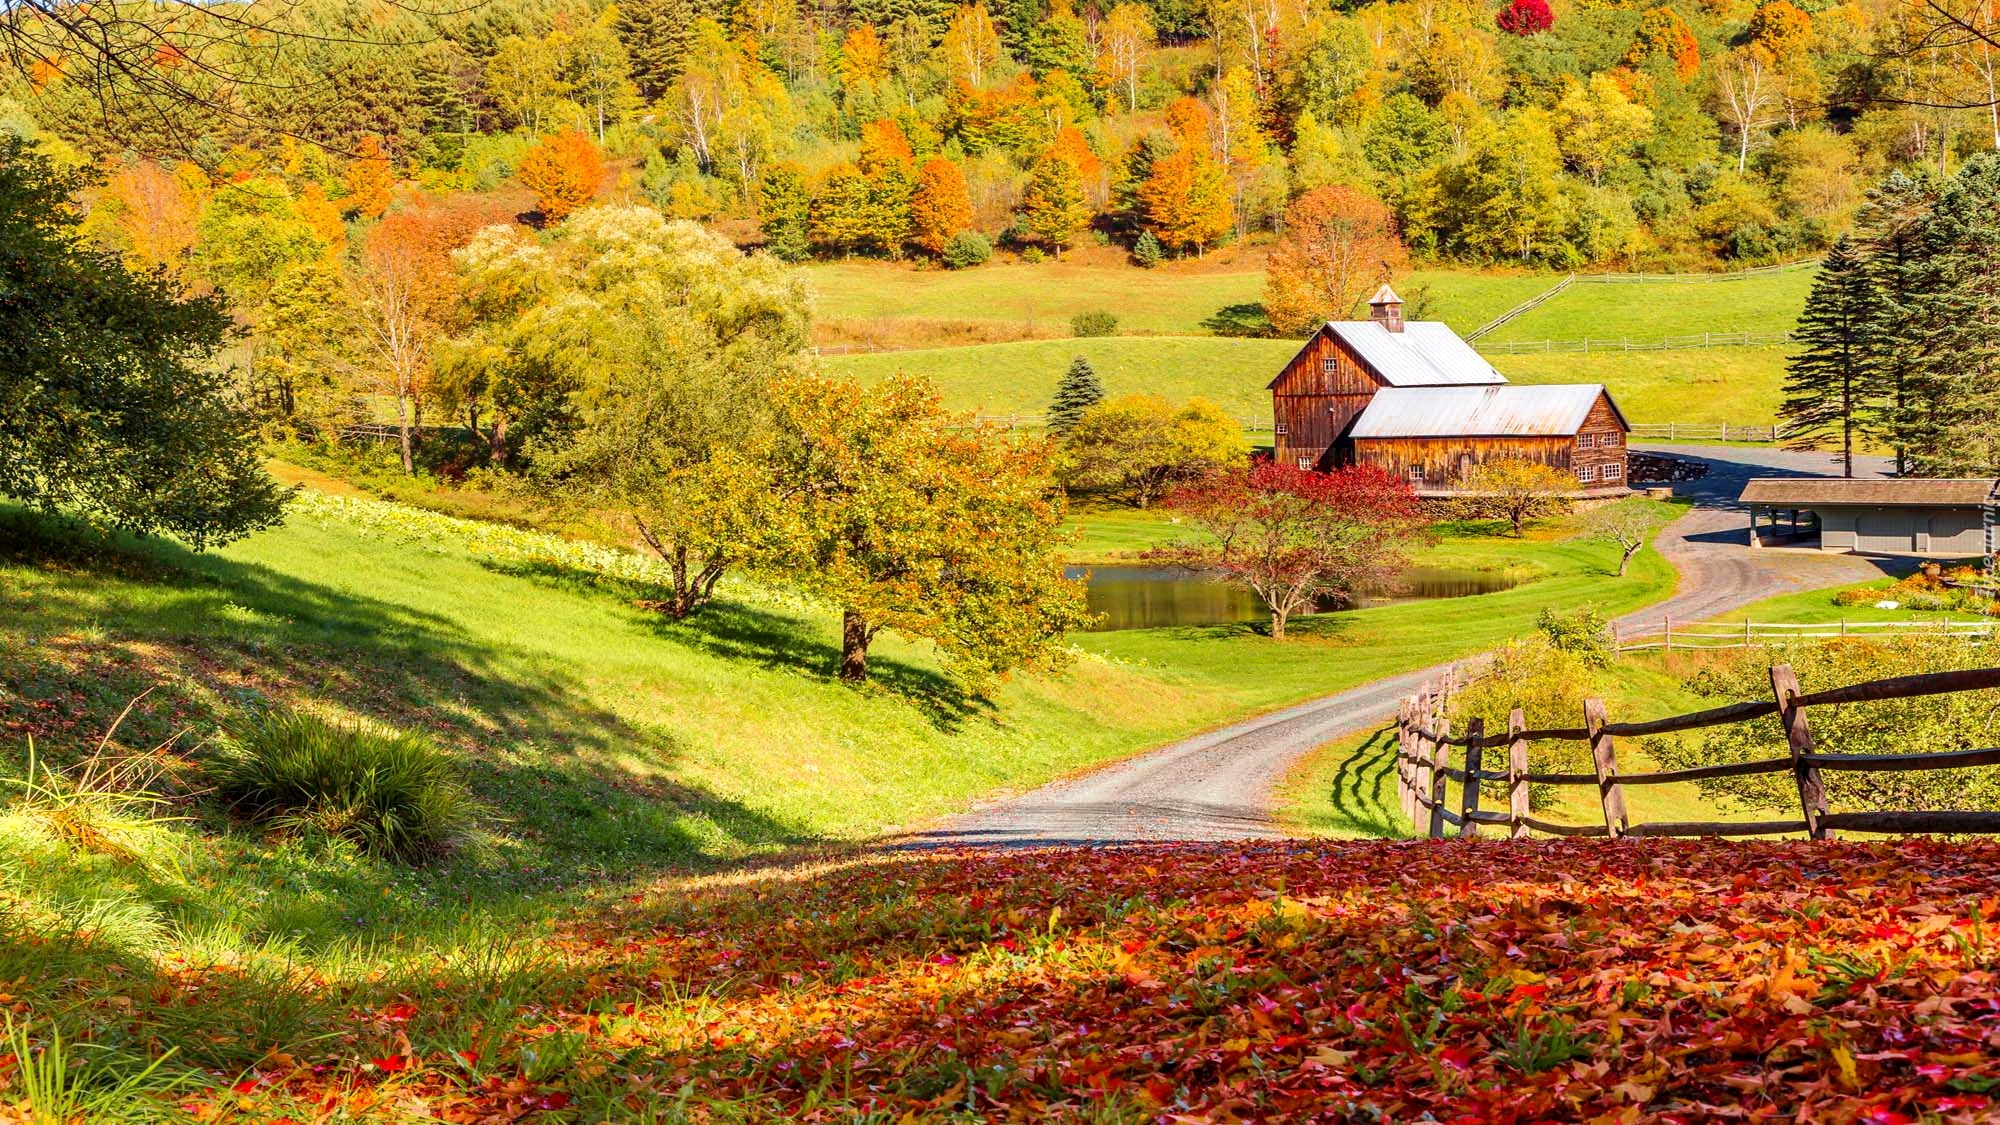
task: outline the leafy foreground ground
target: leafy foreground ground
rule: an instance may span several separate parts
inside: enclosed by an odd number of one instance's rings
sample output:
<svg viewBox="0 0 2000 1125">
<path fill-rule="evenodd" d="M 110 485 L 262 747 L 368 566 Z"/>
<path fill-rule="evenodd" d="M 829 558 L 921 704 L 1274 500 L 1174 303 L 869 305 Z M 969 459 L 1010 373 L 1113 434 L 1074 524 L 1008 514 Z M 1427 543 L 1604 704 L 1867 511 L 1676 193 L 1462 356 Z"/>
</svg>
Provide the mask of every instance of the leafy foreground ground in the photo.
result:
<svg viewBox="0 0 2000 1125">
<path fill-rule="evenodd" d="M 1893 845 L 1658 842 L 1446 843 L 1331 842 L 871 856 L 670 884 L 534 937 L 532 977 L 512 983 L 437 966 L 364 981 L 324 983 L 325 1036 L 189 1100 L 191 1110 L 241 1119 L 439 1116 L 449 1120 L 913 1120 L 1610 1122 L 1748 1120 L 1875 1123 L 1991 1120 L 2000 1071 L 2000 995 L 1993 928 L 2000 905 L 2000 847 L 1915 841 Z M 106 1035 L 208 1003 L 227 968 L 170 965 L 143 980 L 86 970 L 34 1005 L 86 1005 Z"/>
</svg>

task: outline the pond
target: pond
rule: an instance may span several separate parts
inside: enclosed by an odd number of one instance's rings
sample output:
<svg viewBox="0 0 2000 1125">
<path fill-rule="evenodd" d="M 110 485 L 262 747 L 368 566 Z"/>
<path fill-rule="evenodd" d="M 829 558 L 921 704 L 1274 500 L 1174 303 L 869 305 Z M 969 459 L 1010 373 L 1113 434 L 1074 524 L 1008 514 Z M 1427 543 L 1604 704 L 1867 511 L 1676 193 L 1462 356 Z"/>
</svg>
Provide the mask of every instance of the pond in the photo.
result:
<svg viewBox="0 0 2000 1125">
<path fill-rule="evenodd" d="M 1258 600 L 1247 588 L 1217 580 L 1202 572 L 1176 567 L 1138 566 L 1068 567 L 1067 577 L 1090 576 L 1086 594 L 1090 610 L 1106 615 L 1091 631 L 1105 631 L 1263 621 L 1269 616 Z M 1507 574 L 1461 568 L 1415 567 L 1405 572 L 1401 589 L 1366 595 L 1359 603 L 1363 607 L 1417 600 L 1460 597 L 1506 590 L 1518 582 Z"/>
</svg>

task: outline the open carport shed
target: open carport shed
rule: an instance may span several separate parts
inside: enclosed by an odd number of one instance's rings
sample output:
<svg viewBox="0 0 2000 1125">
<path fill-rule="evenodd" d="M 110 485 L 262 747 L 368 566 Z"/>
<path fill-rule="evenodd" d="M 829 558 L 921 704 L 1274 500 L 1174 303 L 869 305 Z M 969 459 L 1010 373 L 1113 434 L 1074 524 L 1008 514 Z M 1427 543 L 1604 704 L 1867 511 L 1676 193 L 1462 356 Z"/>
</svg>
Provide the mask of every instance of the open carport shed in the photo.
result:
<svg viewBox="0 0 2000 1125">
<path fill-rule="evenodd" d="M 2000 481 L 1993 478 L 1955 479 L 1855 479 L 1798 477 L 1752 479 L 1739 497 L 1749 513 L 1752 547 L 1778 543 L 1817 547 L 1829 552 L 1966 557 L 1988 555 L 1996 549 L 1996 524 L 2000 524 Z"/>
</svg>

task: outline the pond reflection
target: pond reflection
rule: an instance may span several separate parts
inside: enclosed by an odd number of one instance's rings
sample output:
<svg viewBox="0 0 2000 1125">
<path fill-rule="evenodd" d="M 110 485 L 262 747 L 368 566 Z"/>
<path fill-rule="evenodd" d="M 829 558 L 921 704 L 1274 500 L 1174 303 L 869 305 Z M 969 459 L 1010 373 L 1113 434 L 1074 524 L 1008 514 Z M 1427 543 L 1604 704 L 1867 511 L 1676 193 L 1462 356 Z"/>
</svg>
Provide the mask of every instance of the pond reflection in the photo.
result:
<svg viewBox="0 0 2000 1125">
<path fill-rule="evenodd" d="M 1072 578 L 1088 574 L 1087 599 L 1090 610 L 1106 616 L 1092 631 L 1106 631 L 1262 621 L 1269 615 L 1248 588 L 1220 581 L 1203 572 L 1177 567 L 1139 566 L 1068 567 L 1066 574 Z M 1364 607 L 1418 600 L 1460 597 L 1506 590 L 1518 582 L 1507 574 L 1459 568 L 1419 567 L 1405 571 L 1400 589 L 1369 594 L 1358 603 Z M 1320 611 L 1342 608 L 1338 605 L 1321 605 Z"/>
</svg>

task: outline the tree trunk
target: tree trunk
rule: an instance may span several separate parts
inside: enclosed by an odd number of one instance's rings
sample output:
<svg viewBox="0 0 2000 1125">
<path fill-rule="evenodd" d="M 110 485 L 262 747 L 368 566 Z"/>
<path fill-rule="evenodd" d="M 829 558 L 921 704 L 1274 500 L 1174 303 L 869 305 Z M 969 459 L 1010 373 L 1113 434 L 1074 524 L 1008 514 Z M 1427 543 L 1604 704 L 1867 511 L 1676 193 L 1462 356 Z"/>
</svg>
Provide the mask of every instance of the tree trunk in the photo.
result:
<svg viewBox="0 0 2000 1125">
<path fill-rule="evenodd" d="M 838 678 L 844 681 L 857 683 L 867 681 L 867 656 L 871 633 L 864 616 L 851 609 L 843 609 L 842 651 Z"/>
<path fill-rule="evenodd" d="M 1288 615 L 1284 611 L 1274 608 L 1271 612 L 1271 638 L 1276 641 L 1283 641 L 1285 637 L 1285 629 Z"/>
<path fill-rule="evenodd" d="M 1626 577 L 1630 561 L 1643 544 L 1636 544 L 1624 548 L 1618 572 L 1619 577 Z"/>
<path fill-rule="evenodd" d="M 489 438 L 490 459 L 494 465 L 504 468 L 508 465 L 508 455 L 506 441 L 507 419 L 505 412 L 496 408 L 494 415 L 494 422 Z"/>
</svg>

